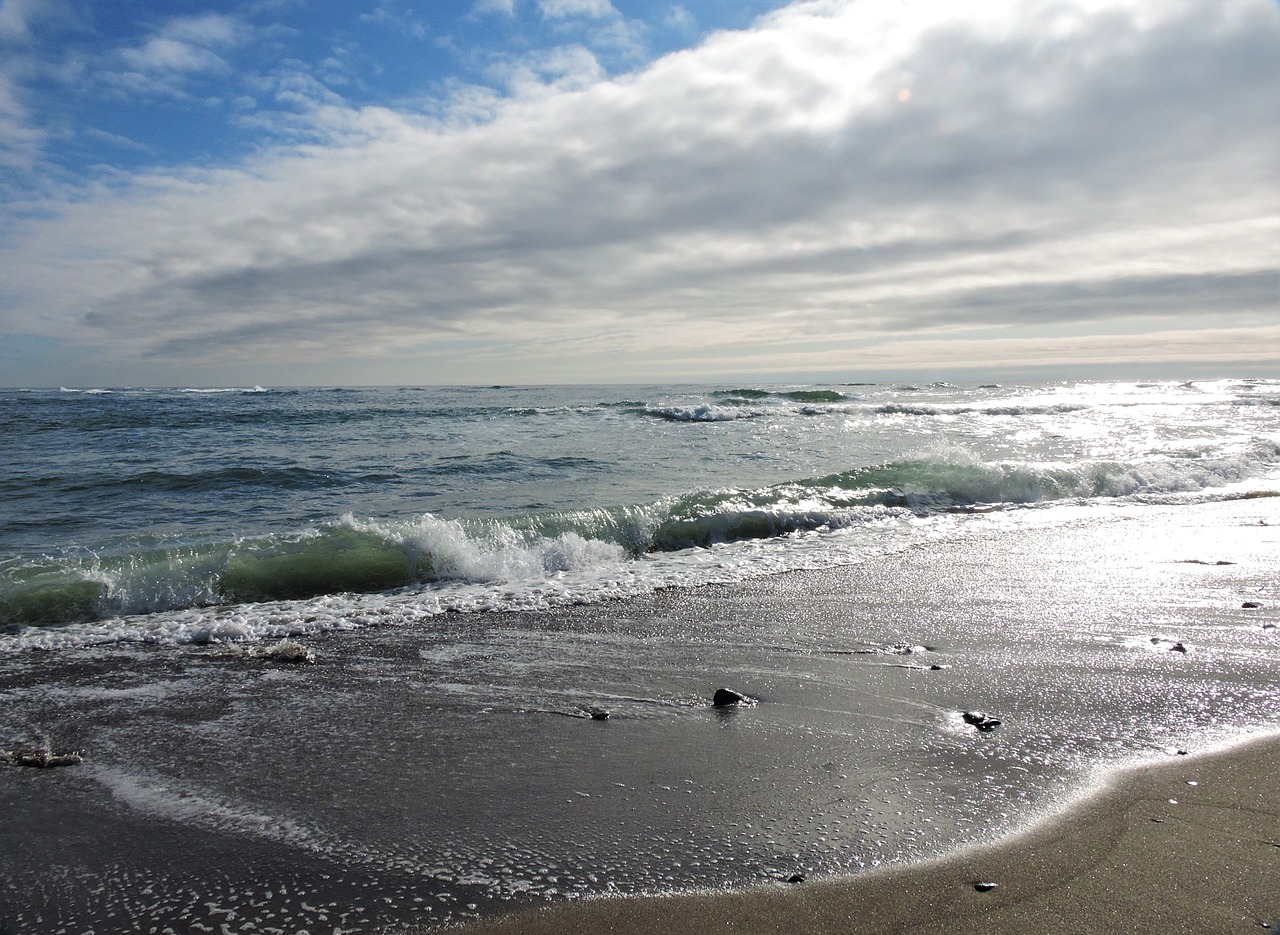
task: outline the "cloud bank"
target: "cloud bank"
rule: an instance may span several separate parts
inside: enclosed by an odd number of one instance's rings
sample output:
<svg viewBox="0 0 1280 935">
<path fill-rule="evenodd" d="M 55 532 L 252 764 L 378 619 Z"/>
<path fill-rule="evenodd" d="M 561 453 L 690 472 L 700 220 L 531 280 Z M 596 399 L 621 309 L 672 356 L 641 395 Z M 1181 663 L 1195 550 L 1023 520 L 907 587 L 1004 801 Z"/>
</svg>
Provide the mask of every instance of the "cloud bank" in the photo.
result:
<svg viewBox="0 0 1280 935">
<path fill-rule="evenodd" d="M 864 373 L 885 368 L 1201 360 L 1275 365 L 1280 339 L 1280 87 L 1271 76 L 1280 57 L 1280 11 L 1266 0 L 994 0 L 975 5 L 818 1 L 793 4 L 743 31 L 723 32 L 620 78 L 604 78 L 586 48 L 567 47 L 530 65 L 475 117 L 465 89 L 433 112 L 327 103 L 310 114 L 317 136 L 310 144 L 266 150 L 241 165 L 134 177 L 115 187 L 79 190 L 0 233 L 0 330 L 89 348 L 141 373 L 280 373 L 279 382 L 429 382 L 692 379 L 756 372 Z M 133 53 L 137 73 L 219 67 L 218 48 L 236 38 L 226 20 L 188 19 Z M 610 16 L 609 2 L 542 0 L 545 16 Z"/>
</svg>

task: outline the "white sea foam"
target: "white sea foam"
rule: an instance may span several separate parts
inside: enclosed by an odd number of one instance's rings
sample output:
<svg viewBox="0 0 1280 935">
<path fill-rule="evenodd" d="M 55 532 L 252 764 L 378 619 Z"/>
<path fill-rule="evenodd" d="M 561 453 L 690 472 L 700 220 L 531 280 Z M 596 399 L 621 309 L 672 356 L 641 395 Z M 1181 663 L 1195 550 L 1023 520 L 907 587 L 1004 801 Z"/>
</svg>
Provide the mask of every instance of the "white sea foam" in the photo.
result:
<svg viewBox="0 0 1280 935">
<path fill-rule="evenodd" d="M 259 385 L 255 385 L 251 387 L 219 387 L 207 388 L 195 387 L 183 388 L 180 392 L 188 394 L 199 394 L 203 395 L 249 393 L 266 393 L 271 391 Z"/>
<path fill-rule="evenodd" d="M 314 847 L 314 832 L 300 822 L 285 816 L 267 814 L 231 801 L 224 797 L 168 778 L 91 763 L 81 767 L 82 773 L 106 787 L 115 798 L 132 809 L 149 816 L 218 832 L 248 835 L 300 847 Z"/>
<path fill-rule="evenodd" d="M 429 559 L 435 579 L 481 582 L 526 579 L 541 580 L 561 573 L 621 565 L 628 558 L 625 549 L 618 544 L 585 538 L 576 532 L 565 532 L 550 538 L 530 537 L 503 523 L 465 526 L 459 521 L 442 519 L 426 513 L 408 525 L 361 520 L 348 513 L 341 522 L 353 530 L 373 533 L 401 546 L 416 557 Z"/>
</svg>

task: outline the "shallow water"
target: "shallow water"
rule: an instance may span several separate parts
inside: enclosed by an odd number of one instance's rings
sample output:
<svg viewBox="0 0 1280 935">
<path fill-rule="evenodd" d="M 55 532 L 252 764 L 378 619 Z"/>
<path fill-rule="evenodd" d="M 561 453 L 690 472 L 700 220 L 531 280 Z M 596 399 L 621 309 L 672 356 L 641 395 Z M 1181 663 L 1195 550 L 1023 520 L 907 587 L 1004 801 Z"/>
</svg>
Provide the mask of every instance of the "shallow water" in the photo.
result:
<svg viewBox="0 0 1280 935">
<path fill-rule="evenodd" d="M 56 770 L 4 769 L 0 795 L 0 911 L 14 932 L 119 931 L 124 924 L 175 930 L 368 931 L 408 921 L 443 922 L 541 901 L 597 893 L 750 885 L 791 876 L 839 873 L 926 855 L 1007 830 L 1068 799 L 1101 766 L 1215 744 L 1273 725 L 1280 680 L 1276 568 L 1280 562 L 1280 498 L 1160 505 L 1120 502 L 947 516 L 947 533 L 847 566 L 543 611 L 441 614 L 419 622 L 303 636 L 317 663 L 295 667 L 249 654 L 262 643 L 105 644 L 7 654 L 0 691 L 0 739 L 9 747 L 32 742 L 34 724 L 58 747 L 83 751 L 83 764 Z M 756 706 L 716 711 L 708 700 L 722 684 L 759 698 Z M 979 733 L 960 717 L 975 708 L 1002 719 L 998 729 Z"/>
</svg>

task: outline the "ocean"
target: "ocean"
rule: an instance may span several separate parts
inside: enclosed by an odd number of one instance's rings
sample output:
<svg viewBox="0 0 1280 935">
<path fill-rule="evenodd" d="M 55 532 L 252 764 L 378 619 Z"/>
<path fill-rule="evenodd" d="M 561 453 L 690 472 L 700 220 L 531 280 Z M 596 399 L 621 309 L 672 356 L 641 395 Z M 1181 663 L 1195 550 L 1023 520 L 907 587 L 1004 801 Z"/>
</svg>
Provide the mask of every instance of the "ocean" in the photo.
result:
<svg viewBox="0 0 1280 935">
<path fill-rule="evenodd" d="M 1273 725 L 1280 646 L 1273 620 L 1280 499 L 1280 380 L 1141 383 L 934 384 L 0 390 L 0 748 L 14 754 L 0 772 L 0 915 L 9 933 L 155 931 L 369 932 L 448 923 L 556 899 L 727 886 L 861 870 L 989 838 L 1071 800 L 1102 767 L 1178 747 L 1221 743 Z M 52 770 L 19 767 L 17 753 L 75 751 L 81 761 Z M 749 702 L 727 710 L 710 705 L 716 687 L 740 690 Z M 977 707 L 1002 724 L 983 731 L 962 716 Z"/>
</svg>

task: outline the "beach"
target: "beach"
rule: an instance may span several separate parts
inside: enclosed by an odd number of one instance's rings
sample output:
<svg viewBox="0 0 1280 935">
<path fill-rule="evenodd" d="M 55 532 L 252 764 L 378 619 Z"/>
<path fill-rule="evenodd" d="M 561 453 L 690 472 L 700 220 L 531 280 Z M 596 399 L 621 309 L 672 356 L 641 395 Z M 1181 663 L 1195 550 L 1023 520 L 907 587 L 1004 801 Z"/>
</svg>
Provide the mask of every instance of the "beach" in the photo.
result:
<svg viewBox="0 0 1280 935">
<path fill-rule="evenodd" d="M 729 931 L 746 935 L 857 933 L 947 935 L 1041 933 L 1180 933 L 1210 935 L 1266 930 L 1280 926 L 1280 810 L 1275 793 L 1280 770 L 1280 736 L 1274 735 L 1223 750 L 1130 768 L 1109 776 L 1103 786 L 1029 829 L 994 844 L 973 846 L 948 857 L 846 879 L 784 883 L 739 894 L 707 893 L 632 899 L 594 900 L 458 928 L 459 935 L 571 935 L 593 933 L 649 935 Z"/>
<path fill-rule="evenodd" d="M 1100 788 L 1028 830 L 994 844 L 978 845 L 947 857 L 842 880 L 801 881 L 733 894 L 706 893 L 635 899 L 601 899 L 460 927 L 459 935 L 587 935 L 592 932 L 644 935 L 731 931 L 747 935 L 825 935 L 835 932 L 949 934 L 1044 932 L 1183 932 L 1206 935 L 1265 930 L 1280 926 L 1280 812 L 1275 793 L 1280 770 L 1280 736 L 1272 735 L 1227 749 L 1118 771 Z"/>
<path fill-rule="evenodd" d="M 1055 931 L 1235 931 L 1232 920 L 1267 920 L 1274 888 L 1274 742 L 1203 760 L 1200 753 L 1275 729 L 1277 568 L 1280 554 L 1273 497 L 1140 510 L 1045 525 L 1035 519 L 853 565 L 546 612 L 454 615 L 448 632 L 374 626 L 305 640 L 317 662 L 292 666 L 234 644 L 83 648 L 54 662 L 40 654 L 7 660 L 6 717 L 42 723 L 56 747 L 82 751 L 83 763 L 58 770 L 9 769 L 0 796 L 4 814 L 0 905 L 11 932 L 122 931 L 124 923 L 212 932 L 232 921 L 264 931 L 415 931 L 517 914 L 494 931 L 965 931 L 1023 931 L 1032 916 Z M 1116 786 L 1119 793 L 1090 797 L 1117 769 L 1153 763 Z M 711 693 L 727 685 L 756 703 L 717 710 Z M 961 717 L 978 708 L 1002 723 L 984 732 Z"/>
<path fill-rule="evenodd" d="M 1146 803 L 1219 794 L 1217 780 L 1175 774 L 1189 795 L 1149 795 L 1090 826 L 1082 858 L 1057 843 L 1013 864 L 964 865 L 979 849 L 1088 814 L 1108 777 L 1161 762 L 1185 770 L 1207 753 L 1274 733 L 1280 685 L 1280 506 L 1272 383 L 1156 385 L 582 388 L 14 394 L 9 416 L 32 453 L 4 469 L 22 510 L 8 515 L 0 594 L 0 914 L 7 935 L 145 931 L 369 934 L 483 924 L 633 925 L 632 913 L 731 913 L 784 929 L 961 923 L 967 912 L 1018 912 L 1069 892 L 1092 912 L 1117 904 L 1097 888 L 1150 861 L 1098 850 L 1130 823 L 1156 850 L 1190 810 L 1141 815 Z M 1182 867 L 1245 867 L 1250 860 L 1169 839 Z M 1180 884 L 1176 897 L 1266 919 L 1266 905 L 1201 900 L 1201 889 Z M 854 910 L 841 894 L 926 871 Z M 1268 840 L 1268 816 L 1238 811 L 1232 833 Z M 1168 902 L 1130 883 L 1114 885 L 1149 913 Z M 243 444 L 218 449 L 216 435 L 235 429 Z"/>
<path fill-rule="evenodd" d="M 1052 805 L 1027 825 L 937 856 L 848 876 L 777 880 L 742 891 L 715 890 L 634 898 L 591 899 L 461 927 L 465 935 L 528 935 L 611 932 L 633 935 L 727 931 L 742 933 L 1025 933 L 1225 933 L 1263 930 L 1280 925 L 1280 813 L 1275 790 L 1280 777 L 1280 738 L 1272 729 L 1213 749 L 1211 738 L 1185 734 L 1185 744 L 1140 757 L 1130 764 L 1098 768 L 1067 800 Z M 1253 528 L 1240 504 L 1216 507 L 1217 523 L 1181 540 L 1215 552 L 1177 552 L 1176 538 L 1148 539 L 1144 553 L 1088 553 L 1102 562 L 1122 560 L 1125 576 L 1161 565 L 1199 572 L 1200 600 L 1183 593 L 1191 606 L 1222 590 L 1223 576 L 1238 568 L 1231 556 L 1258 572 L 1253 586 L 1275 589 L 1276 537 L 1271 527 Z M 1028 590 L 1006 596 L 1027 600 L 1037 592 L 1039 612 L 1050 612 L 1053 602 L 1040 586 L 1026 582 Z M 993 807 L 977 785 L 968 804 L 977 814 Z M 1134 615 L 1157 595 L 1131 592 Z M 1079 601 L 1089 589 L 1087 584 L 1074 597 Z"/>
</svg>

